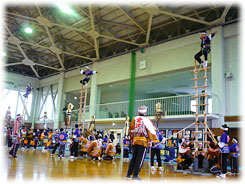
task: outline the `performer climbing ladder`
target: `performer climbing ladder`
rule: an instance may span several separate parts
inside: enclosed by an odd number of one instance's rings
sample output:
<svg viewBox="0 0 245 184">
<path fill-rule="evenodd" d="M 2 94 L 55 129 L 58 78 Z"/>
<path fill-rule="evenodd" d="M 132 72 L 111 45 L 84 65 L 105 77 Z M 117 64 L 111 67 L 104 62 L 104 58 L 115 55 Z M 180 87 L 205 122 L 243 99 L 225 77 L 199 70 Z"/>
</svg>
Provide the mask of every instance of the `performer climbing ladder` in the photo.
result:
<svg viewBox="0 0 245 184">
<path fill-rule="evenodd" d="M 211 45 L 211 40 L 215 35 L 218 32 L 216 31 L 208 36 L 207 35 L 206 31 L 200 32 L 201 36 L 201 50 L 193 57 L 195 58 L 194 63 L 194 70 L 190 71 L 195 74 L 193 79 L 195 86 L 191 88 L 195 90 L 195 96 L 192 97 L 195 98 L 196 104 L 193 106 L 196 106 L 195 118 L 195 122 L 194 122 L 178 132 L 177 133 L 177 134 L 194 125 L 195 125 L 194 137 L 195 137 L 194 145 L 195 149 L 195 155 L 200 152 L 207 152 L 208 150 L 208 146 L 209 142 L 207 139 L 208 134 L 214 143 L 217 144 L 217 142 L 212 132 L 209 128 L 207 124 L 208 105 L 208 97 L 207 90 L 209 86 L 208 85 L 208 70 L 212 70 L 208 66 L 208 54 L 211 50 L 210 43 Z M 198 151 L 198 144 L 201 144 L 200 143 L 205 145 L 205 149 L 201 151 Z M 199 142 L 198 138 L 198 134 L 203 134 L 204 140 Z M 198 167 L 198 163 L 194 162 L 194 171 L 197 171 Z M 204 80 L 204 85 L 199 86 L 197 82 L 202 80 Z M 202 123 L 204 126 L 204 131 L 200 130 L 199 127 Z M 204 116 L 204 121 L 200 122 L 199 117 Z M 203 55 L 204 55 L 205 60 L 204 62 L 199 58 Z M 199 62 L 200 66 L 198 70 L 196 63 Z M 201 94 L 199 93 L 198 89 L 203 89 Z M 166 139 L 170 139 L 174 136 L 171 136 Z M 204 75 L 197 75 L 199 74 L 203 74 L 204 71 Z"/>
<path fill-rule="evenodd" d="M 22 105 L 24 105 L 23 109 L 22 118 L 22 125 L 24 125 L 24 121 L 25 117 L 26 109 L 25 107 L 27 107 L 28 101 L 28 97 L 31 92 L 32 92 L 33 88 L 33 86 L 32 88 L 30 84 L 27 84 L 26 89 L 26 93 L 23 95 L 24 99 L 24 104 Z"/>
<path fill-rule="evenodd" d="M 197 152 L 198 147 L 198 143 L 204 143 L 206 152 L 207 150 L 207 144 L 209 144 L 209 141 L 207 141 L 207 135 L 209 131 L 207 124 L 208 105 L 208 96 L 207 91 L 208 87 L 209 87 L 207 82 L 209 77 L 207 75 L 207 71 L 212 69 L 208 67 L 206 67 L 198 69 L 197 70 L 196 61 L 194 61 L 194 70 L 192 70 L 190 71 L 194 73 L 194 79 L 192 79 L 194 82 L 195 86 L 191 88 L 195 90 L 195 96 L 192 97 L 195 98 L 196 104 L 193 106 L 196 106 L 195 121 L 195 130 L 194 134 L 195 139 L 194 144 Z M 204 141 L 198 141 L 198 134 L 201 134 L 199 133 L 204 134 Z M 199 130 L 199 125 L 200 125 L 203 124 L 205 125 L 204 132 Z M 199 80 L 204 80 L 204 85 L 202 86 L 198 86 L 198 81 L 201 81 Z M 204 121 L 201 123 L 199 120 L 200 116 L 201 116 L 204 115 Z M 198 76 L 199 71 L 200 73 L 204 72 L 204 76 Z M 200 94 L 198 91 L 198 89 L 203 89 L 202 93 Z M 201 111 L 202 109 L 202 112 L 199 112 L 199 110 Z M 213 135 L 211 132 L 209 133 L 212 135 Z"/>
<path fill-rule="evenodd" d="M 82 124 L 82 132 L 84 133 L 85 116 L 86 114 L 86 108 L 87 92 L 87 88 L 86 86 L 84 90 L 83 85 L 81 85 L 81 92 L 80 101 L 79 105 L 80 103 L 79 116 L 79 123 Z"/>
<path fill-rule="evenodd" d="M 85 70 L 81 70 L 80 72 L 81 74 L 86 76 L 85 78 L 80 81 L 81 85 L 81 92 L 80 101 L 79 118 L 79 123 L 82 124 L 82 132 L 84 133 L 85 118 L 86 112 L 87 89 L 88 83 L 90 79 L 90 76 L 95 74 L 98 73 L 98 72 L 90 70 L 88 66 L 87 67 L 86 65 Z M 77 68 L 80 70 L 80 67 Z"/>
</svg>

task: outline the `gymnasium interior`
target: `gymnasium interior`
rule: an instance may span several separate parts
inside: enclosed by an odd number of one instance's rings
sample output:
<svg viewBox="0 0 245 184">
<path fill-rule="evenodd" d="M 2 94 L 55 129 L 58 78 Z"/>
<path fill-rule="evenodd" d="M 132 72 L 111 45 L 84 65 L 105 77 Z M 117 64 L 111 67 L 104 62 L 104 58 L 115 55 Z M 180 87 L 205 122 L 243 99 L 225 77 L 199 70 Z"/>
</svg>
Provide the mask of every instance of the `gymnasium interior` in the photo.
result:
<svg viewBox="0 0 245 184">
<path fill-rule="evenodd" d="M 238 182 L 242 177 L 242 166 L 241 162 L 242 142 L 240 132 L 242 128 L 241 89 L 242 74 L 241 65 L 242 46 L 241 37 L 242 28 L 241 8 L 239 4 L 220 3 L 193 4 L 183 1 L 179 4 L 146 2 L 133 5 L 107 2 L 99 4 L 59 3 L 50 4 L 36 3 L 21 4 L 15 3 L 5 5 L 2 16 L 3 22 L 2 30 L 3 36 L 1 108 L 2 131 L 4 136 L 2 142 L 4 166 L 2 172 L 3 178 L 8 181 L 55 181 L 64 180 L 109 182 L 114 180 L 124 182 L 134 149 L 129 145 L 129 159 L 124 159 L 124 138 L 130 134 L 129 125 L 134 117 L 138 115 L 138 107 L 147 106 L 147 117 L 152 121 L 154 126 L 166 140 L 160 150 L 162 169 L 159 169 L 155 158 L 153 171 L 150 165 L 151 147 L 147 149 L 139 176 L 145 182 L 182 181 L 208 181 L 216 182 L 223 181 Z M 234 173 L 230 153 L 227 159 L 227 171 L 225 179 L 216 178 L 217 174 L 201 166 L 196 151 L 198 145 L 204 148 L 203 160 L 208 160 L 208 150 L 210 142 L 218 143 L 224 125 L 229 128 L 229 146 L 234 143 L 233 137 L 240 148 L 237 158 L 238 168 Z M 84 146 L 79 142 L 77 159 L 70 159 L 70 154 L 75 124 L 79 126 L 81 137 L 94 136 L 96 140 L 108 137 L 115 148 L 116 153 L 112 160 L 93 160 L 87 153 L 86 157 L 79 154 Z M 64 158 L 59 159 L 56 152 L 51 154 L 54 147 L 54 134 L 62 128 L 68 135 Z M 201 37 L 204 33 L 211 38 L 206 66 L 197 62 L 195 54 L 200 51 Z M 182 165 L 180 146 L 185 138 L 193 142 L 191 162 L 186 169 Z M 10 157 L 9 152 L 13 147 L 12 142 L 15 130 L 19 145 L 15 157 Z M 165 160 L 169 154 L 168 147 L 173 147 L 174 155 L 171 162 Z M 43 142 L 42 134 L 47 131 L 48 142 Z M 89 77 L 83 73 L 88 70 L 92 72 Z M 35 140 L 34 132 L 41 132 Z M 84 86 L 84 77 L 88 77 L 88 81 Z M 218 161 L 216 165 L 220 164 L 220 156 L 216 156 Z M 195 167 L 195 157 L 200 166 Z M 220 172 L 222 166 L 216 166 Z"/>
</svg>

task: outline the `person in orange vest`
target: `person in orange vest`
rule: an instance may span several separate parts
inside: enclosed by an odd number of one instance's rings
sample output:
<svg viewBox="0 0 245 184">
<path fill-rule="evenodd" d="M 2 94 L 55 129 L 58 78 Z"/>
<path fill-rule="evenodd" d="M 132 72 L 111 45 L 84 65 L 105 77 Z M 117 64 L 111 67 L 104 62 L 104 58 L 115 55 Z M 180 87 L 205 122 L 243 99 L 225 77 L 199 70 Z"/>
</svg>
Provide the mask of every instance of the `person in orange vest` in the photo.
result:
<svg viewBox="0 0 245 184">
<path fill-rule="evenodd" d="M 37 132 L 36 130 L 33 135 L 34 135 L 34 143 L 35 141 L 34 146 L 34 148 L 35 150 L 39 141 L 40 136 L 40 132 L 38 128 Z"/>
<path fill-rule="evenodd" d="M 52 143 L 53 131 L 51 128 L 48 132 L 48 140 L 47 147 L 51 146 Z"/>
<path fill-rule="evenodd" d="M 31 145 L 33 138 L 33 133 L 32 129 L 29 129 L 27 133 L 27 139 L 28 143 L 27 144 L 27 148 L 30 148 L 31 146 Z"/>
<path fill-rule="evenodd" d="M 93 140 L 88 148 L 87 152 L 92 158 L 92 160 L 101 160 L 100 155 L 101 155 L 102 147 L 102 143 L 98 140 L 94 140 L 94 142 Z"/>
<path fill-rule="evenodd" d="M 26 126 L 22 126 L 21 131 L 21 150 L 24 151 L 25 149 L 25 144 L 27 140 L 27 131 L 25 127 Z"/>
<path fill-rule="evenodd" d="M 110 142 L 107 146 L 106 150 L 105 151 L 105 156 L 102 158 L 105 160 L 113 160 L 116 153 L 116 151 L 115 147 L 112 143 L 111 140 Z"/>
<path fill-rule="evenodd" d="M 145 106 L 140 106 L 138 109 L 138 116 L 134 117 L 130 124 L 129 131 L 130 138 L 132 143 L 133 151 L 133 156 L 131 160 L 129 165 L 127 174 L 126 179 L 131 179 L 131 175 L 133 174 L 133 178 L 132 179 L 137 181 L 141 181 L 142 179 L 138 177 L 141 168 L 143 164 L 146 152 L 147 147 L 151 147 L 153 140 L 157 139 L 156 134 L 156 132 L 153 123 L 150 119 L 146 117 L 147 109 L 149 109 Z"/>
<path fill-rule="evenodd" d="M 41 143 L 41 147 L 43 147 L 43 143 L 44 135 L 44 129 L 41 133 L 40 138 Z"/>
<path fill-rule="evenodd" d="M 82 148 L 81 151 L 81 156 L 83 157 L 87 157 L 87 155 L 88 149 L 91 143 L 90 142 L 90 141 L 82 136 L 81 136 L 80 140 Z"/>
<path fill-rule="evenodd" d="M 43 137 L 44 149 L 41 151 L 46 152 L 47 150 L 47 143 L 49 142 L 48 135 L 48 130 L 45 129 L 43 135 Z"/>
</svg>

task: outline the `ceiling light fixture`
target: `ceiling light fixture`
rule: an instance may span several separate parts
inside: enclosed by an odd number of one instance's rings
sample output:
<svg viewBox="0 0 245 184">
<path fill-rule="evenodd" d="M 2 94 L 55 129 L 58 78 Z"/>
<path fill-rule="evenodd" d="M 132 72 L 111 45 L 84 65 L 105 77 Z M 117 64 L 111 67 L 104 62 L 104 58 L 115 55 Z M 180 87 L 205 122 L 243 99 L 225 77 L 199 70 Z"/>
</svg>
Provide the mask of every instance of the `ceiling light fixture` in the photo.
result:
<svg viewBox="0 0 245 184">
<path fill-rule="evenodd" d="M 29 34 L 33 32 L 31 28 L 30 27 L 26 27 L 24 30 L 25 32 Z"/>
<path fill-rule="evenodd" d="M 65 4 L 60 4 L 62 5 L 58 5 L 58 8 L 64 13 L 68 14 L 72 14 L 75 12 L 70 8 L 71 7 Z"/>
</svg>

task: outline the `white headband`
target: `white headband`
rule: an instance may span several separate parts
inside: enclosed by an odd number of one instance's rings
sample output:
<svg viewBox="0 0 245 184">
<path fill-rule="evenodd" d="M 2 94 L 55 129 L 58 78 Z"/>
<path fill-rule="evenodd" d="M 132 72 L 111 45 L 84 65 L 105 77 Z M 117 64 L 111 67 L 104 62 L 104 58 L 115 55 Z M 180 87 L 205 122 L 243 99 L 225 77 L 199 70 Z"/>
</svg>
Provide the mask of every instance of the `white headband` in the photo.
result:
<svg viewBox="0 0 245 184">
<path fill-rule="evenodd" d="M 237 141 L 234 137 L 232 140 L 236 143 L 237 143 Z"/>
<path fill-rule="evenodd" d="M 227 131 L 228 131 L 228 128 L 225 128 L 221 127 L 222 130 Z"/>
<path fill-rule="evenodd" d="M 147 109 L 143 109 L 145 110 L 138 110 L 139 113 L 145 114 L 147 111 Z"/>
</svg>

